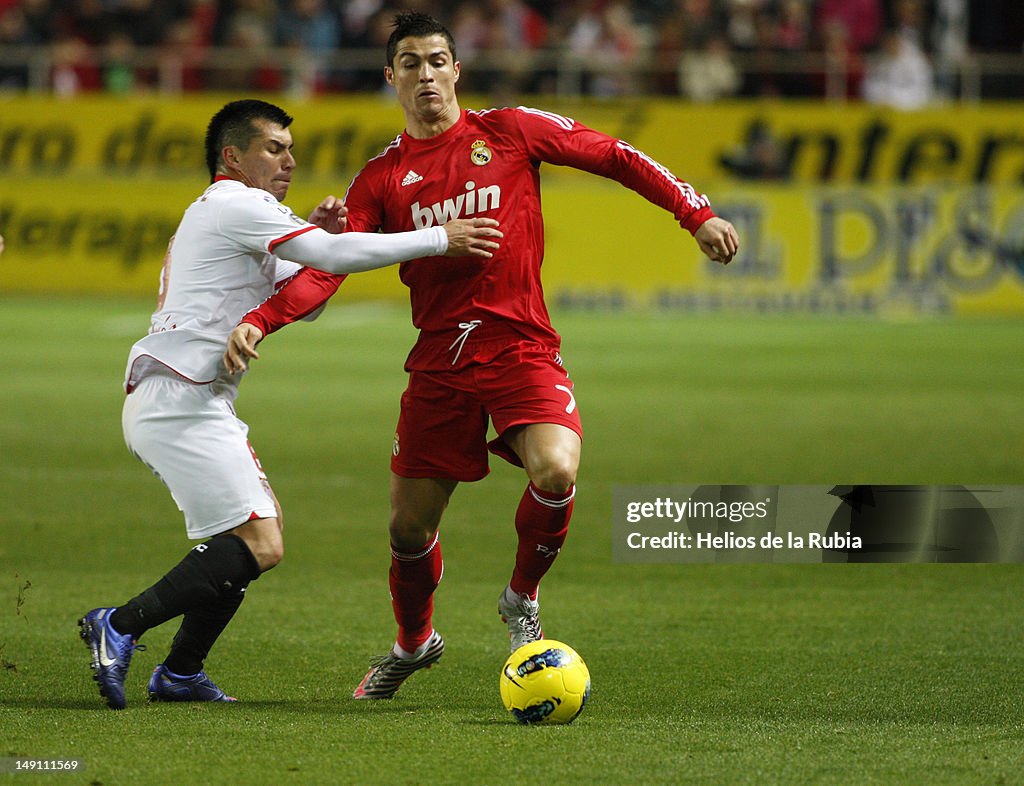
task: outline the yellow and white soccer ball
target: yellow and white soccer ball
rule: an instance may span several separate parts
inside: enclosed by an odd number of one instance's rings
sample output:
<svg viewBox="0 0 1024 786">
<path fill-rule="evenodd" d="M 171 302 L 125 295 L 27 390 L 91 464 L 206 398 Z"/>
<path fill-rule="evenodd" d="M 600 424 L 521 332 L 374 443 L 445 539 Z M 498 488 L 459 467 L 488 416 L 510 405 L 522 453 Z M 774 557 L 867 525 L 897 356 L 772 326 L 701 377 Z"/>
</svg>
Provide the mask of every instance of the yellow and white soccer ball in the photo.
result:
<svg viewBox="0 0 1024 786">
<path fill-rule="evenodd" d="M 504 705 L 521 724 L 570 724 L 582 711 L 589 696 L 591 685 L 589 669 L 576 651 L 564 643 L 549 639 L 542 639 L 522 646 L 510 655 L 503 667 L 500 679 L 500 692 Z"/>
</svg>

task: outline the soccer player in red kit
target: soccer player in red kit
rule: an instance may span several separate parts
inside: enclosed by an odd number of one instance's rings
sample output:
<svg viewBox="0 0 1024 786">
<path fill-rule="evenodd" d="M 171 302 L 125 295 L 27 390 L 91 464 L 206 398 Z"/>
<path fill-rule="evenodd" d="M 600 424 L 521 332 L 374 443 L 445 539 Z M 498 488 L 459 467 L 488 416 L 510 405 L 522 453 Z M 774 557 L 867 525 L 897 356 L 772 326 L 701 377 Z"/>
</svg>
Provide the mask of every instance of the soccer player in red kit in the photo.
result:
<svg viewBox="0 0 1024 786">
<path fill-rule="evenodd" d="M 395 232 L 433 226 L 456 217 L 485 216 L 500 220 L 506 241 L 485 266 L 451 259 L 401 264 L 400 277 L 410 289 L 413 322 L 421 333 L 406 362 L 410 382 L 403 396 L 391 463 L 391 596 L 399 633 L 393 649 L 375 661 L 353 695 L 358 699 L 391 698 L 408 675 L 439 660 L 445 644 L 432 625 L 433 594 L 443 572 L 438 526 L 457 482 L 481 480 L 488 472 L 487 450 L 525 469 L 529 480 L 514 518 L 519 540 L 512 577 L 499 599 L 499 612 L 508 626 L 511 650 L 542 637 L 537 598 L 539 584 L 563 545 L 572 511 L 582 432 L 573 386 L 559 355 L 560 338 L 551 325 L 542 290 L 543 225 L 539 177 L 541 163 L 570 166 L 617 180 L 675 216 L 709 258 L 727 264 L 739 248 L 735 228 L 712 212 L 708 200 L 656 162 L 627 144 L 553 113 L 526 108 L 468 111 L 460 108 L 455 90 L 460 71 L 451 34 L 440 23 L 423 13 L 400 13 L 388 44 L 385 78 L 395 89 L 406 118 L 407 128 L 354 178 L 346 196 L 348 230 Z M 244 320 L 231 335 L 225 360 L 229 368 L 244 368 L 258 341 L 272 331 L 315 310 L 336 291 L 343 278 L 305 270 Z M 486 437 L 489 419 L 499 437 L 488 444 Z"/>
</svg>

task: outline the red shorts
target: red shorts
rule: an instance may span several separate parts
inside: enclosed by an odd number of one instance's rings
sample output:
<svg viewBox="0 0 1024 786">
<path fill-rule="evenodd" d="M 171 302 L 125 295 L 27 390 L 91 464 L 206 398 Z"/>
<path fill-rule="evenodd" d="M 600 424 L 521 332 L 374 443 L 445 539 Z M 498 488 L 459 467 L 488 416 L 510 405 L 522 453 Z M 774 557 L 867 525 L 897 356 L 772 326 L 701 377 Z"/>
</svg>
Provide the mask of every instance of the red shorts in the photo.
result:
<svg viewBox="0 0 1024 786">
<path fill-rule="evenodd" d="M 409 384 L 401 399 L 401 411 L 394 442 L 391 467 L 396 475 L 412 478 L 445 478 L 461 481 L 478 481 L 488 473 L 488 450 L 517 466 L 523 466 L 518 457 L 501 437 L 510 427 L 538 423 L 553 423 L 566 426 L 582 437 L 582 427 L 570 380 L 557 351 L 526 340 L 512 344 L 485 363 L 471 363 L 455 371 L 410 371 Z M 487 436 L 489 419 L 499 437 L 488 443 Z"/>
</svg>

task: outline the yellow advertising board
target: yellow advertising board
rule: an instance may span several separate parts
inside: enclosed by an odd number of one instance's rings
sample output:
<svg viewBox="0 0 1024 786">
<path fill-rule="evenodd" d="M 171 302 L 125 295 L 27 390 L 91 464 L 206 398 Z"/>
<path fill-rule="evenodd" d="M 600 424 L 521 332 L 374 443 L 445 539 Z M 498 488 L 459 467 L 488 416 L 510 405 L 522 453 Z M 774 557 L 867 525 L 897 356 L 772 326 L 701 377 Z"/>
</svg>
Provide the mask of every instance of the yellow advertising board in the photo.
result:
<svg viewBox="0 0 1024 786">
<path fill-rule="evenodd" d="M 553 167 L 545 168 L 544 195 L 547 236 L 545 286 L 552 301 L 579 307 L 750 308 L 765 310 L 839 310 L 874 313 L 892 308 L 923 312 L 1024 314 L 1024 111 L 1015 106 L 958 106 L 906 115 L 857 105 L 741 103 L 710 107 L 666 101 L 554 103 L 546 106 L 632 143 L 710 195 L 715 209 L 738 225 L 743 247 L 735 263 L 724 269 L 706 262 L 670 216 L 610 181 Z M 9 249 L 0 260 L 0 291 L 155 293 L 164 248 L 183 211 L 209 181 L 203 162 L 203 135 L 209 118 L 230 96 L 173 99 L 93 97 L 70 102 L 41 97 L 0 99 L 0 228 Z M 300 169 L 287 201 L 301 215 L 328 193 L 342 194 L 354 173 L 400 131 L 403 117 L 393 98 L 340 97 L 306 102 L 279 101 L 297 118 L 293 130 Z M 393 270 L 353 276 L 343 287 L 349 298 L 405 298 Z"/>
<path fill-rule="evenodd" d="M 1019 185 L 1024 182 L 1024 107 L 1018 104 L 956 105 L 907 113 L 858 104 L 756 101 L 709 106 L 668 100 L 591 101 L 537 100 L 538 107 L 560 113 L 634 144 L 692 183 L 701 184 L 726 178 L 808 183 L 919 184 L 933 183 Z M 207 120 L 230 97 L 210 95 L 199 97 L 82 97 L 72 101 L 41 97 L 0 97 L 0 172 L 5 176 L 61 176 L 102 173 L 105 177 L 150 175 L 160 177 L 193 176 L 203 171 L 202 141 Z M 307 179 L 345 181 L 402 129 L 402 114 L 393 98 L 342 96 L 303 101 L 280 98 L 280 103 L 295 116 L 296 155 Z M 483 105 L 467 97 L 466 106 Z"/>
<path fill-rule="evenodd" d="M 594 309 L 640 306 L 662 310 L 744 309 L 768 312 L 810 311 L 870 314 L 887 313 L 1024 314 L 1024 190 L 1005 187 L 972 189 L 877 187 L 758 186 L 724 186 L 714 208 L 737 226 L 742 251 L 727 268 L 705 259 L 669 216 L 617 186 L 585 189 L 550 187 L 544 193 L 548 238 L 544 281 L 549 295 L 560 305 Z"/>
</svg>

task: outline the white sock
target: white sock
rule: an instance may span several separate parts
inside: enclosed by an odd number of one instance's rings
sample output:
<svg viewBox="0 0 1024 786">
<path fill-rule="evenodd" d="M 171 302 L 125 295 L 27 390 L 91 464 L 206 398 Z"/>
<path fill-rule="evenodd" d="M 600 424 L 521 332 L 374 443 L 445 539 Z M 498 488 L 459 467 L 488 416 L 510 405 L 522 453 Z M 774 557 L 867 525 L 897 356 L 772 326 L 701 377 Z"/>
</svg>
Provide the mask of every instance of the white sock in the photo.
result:
<svg viewBox="0 0 1024 786">
<path fill-rule="evenodd" d="M 518 594 L 512 589 L 510 585 L 507 585 L 505 589 L 504 599 L 507 604 L 517 604 L 521 603 L 522 599 L 528 596 Z M 539 600 L 539 590 L 538 592 L 538 596 L 537 600 Z"/>
<path fill-rule="evenodd" d="M 401 659 L 408 660 L 416 658 L 422 655 L 425 651 L 434 635 L 434 630 L 428 638 L 428 639 L 413 652 L 409 652 L 405 650 L 396 642 L 393 647 L 392 651 L 395 656 Z"/>
</svg>

